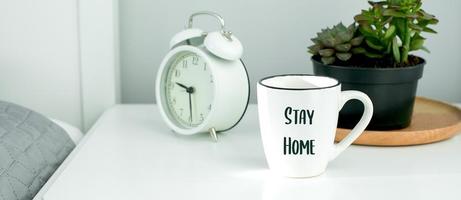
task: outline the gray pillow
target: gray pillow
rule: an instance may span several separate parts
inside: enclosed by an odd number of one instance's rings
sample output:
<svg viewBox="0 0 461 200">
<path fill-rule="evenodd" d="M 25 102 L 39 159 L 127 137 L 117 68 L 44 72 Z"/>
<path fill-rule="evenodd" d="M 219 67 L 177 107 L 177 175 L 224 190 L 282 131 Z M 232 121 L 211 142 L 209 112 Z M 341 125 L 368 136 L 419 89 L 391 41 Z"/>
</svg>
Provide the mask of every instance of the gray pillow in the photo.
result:
<svg viewBox="0 0 461 200">
<path fill-rule="evenodd" d="M 11 103 L 0 101 L 0 200 L 25 200 L 32 199 L 35 195 L 59 166 L 75 146 L 75 145 L 63 129 L 44 116 L 28 109 Z"/>
</svg>

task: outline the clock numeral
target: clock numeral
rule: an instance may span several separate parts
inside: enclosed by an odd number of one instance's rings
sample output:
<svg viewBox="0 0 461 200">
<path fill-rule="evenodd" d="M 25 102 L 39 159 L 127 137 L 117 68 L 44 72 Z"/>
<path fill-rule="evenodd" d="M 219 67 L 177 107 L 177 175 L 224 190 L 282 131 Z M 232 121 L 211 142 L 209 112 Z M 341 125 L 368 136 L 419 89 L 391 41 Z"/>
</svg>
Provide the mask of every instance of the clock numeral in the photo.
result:
<svg viewBox="0 0 461 200">
<path fill-rule="evenodd" d="M 208 107 L 208 110 L 211 110 L 211 106 L 212 108 L 211 103 Z"/>
<path fill-rule="evenodd" d="M 178 109 L 180 110 L 180 114 L 178 115 L 182 116 L 183 114 L 183 110 L 185 109 L 182 108 Z"/>
<path fill-rule="evenodd" d="M 176 69 L 175 72 L 175 77 L 179 77 L 181 75 L 180 71 Z"/>
<path fill-rule="evenodd" d="M 208 64 L 204 63 L 203 68 L 204 71 L 208 70 L 207 69 L 207 65 Z"/>
<path fill-rule="evenodd" d="M 193 56 L 192 61 L 193 64 L 196 65 L 198 64 L 198 57 L 197 56 Z"/>
<path fill-rule="evenodd" d="M 175 85 L 176 84 L 172 84 L 171 81 L 169 84 L 168 82 L 168 87 L 169 89 L 173 89 Z"/>
<path fill-rule="evenodd" d="M 204 116 L 202 112 L 200 115 L 200 121 L 204 122 L 202 121 L 204 121 Z"/>
<path fill-rule="evenodd" d="M 182 63 L 183 68 L 187 68 L 187 60 L 183 60 Z"/>
<path fill-rule="evenodd" d="M 213 78 L 212 74 L 211 76 L 210 74 L 210 83 L 214 83 Z"/>
<path fill-rule="evenodd" d="M 171 102 L 172 102 L 173 105 L 177 104 L 176 103 L 176 98 L 173 98 Z"/>
</svg>

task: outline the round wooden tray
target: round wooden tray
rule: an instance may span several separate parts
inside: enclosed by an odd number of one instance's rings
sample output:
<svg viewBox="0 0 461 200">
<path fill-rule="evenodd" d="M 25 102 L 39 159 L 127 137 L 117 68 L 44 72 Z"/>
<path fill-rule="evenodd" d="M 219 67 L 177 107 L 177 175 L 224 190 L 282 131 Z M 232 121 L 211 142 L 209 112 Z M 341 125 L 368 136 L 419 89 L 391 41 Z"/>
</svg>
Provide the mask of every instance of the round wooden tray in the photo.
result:
<svg viewBox="0 0 461 200">
<path fill-rule="evenodd" d="M 442 102 L 421 97 L 416 97 L 411 126 L 399 130 L 381 131 L 366 131 L 353 143 L 360 145 L 385 146 L 400 146 L 424 144 L 436 142 L 448 139 L 452 137 L 461 131 L 461 109 L 451 105 Z M 349 129 L 338 128 L 337 131 L 335 141 L 340 141 L 349 133 Z"/>
</svg>

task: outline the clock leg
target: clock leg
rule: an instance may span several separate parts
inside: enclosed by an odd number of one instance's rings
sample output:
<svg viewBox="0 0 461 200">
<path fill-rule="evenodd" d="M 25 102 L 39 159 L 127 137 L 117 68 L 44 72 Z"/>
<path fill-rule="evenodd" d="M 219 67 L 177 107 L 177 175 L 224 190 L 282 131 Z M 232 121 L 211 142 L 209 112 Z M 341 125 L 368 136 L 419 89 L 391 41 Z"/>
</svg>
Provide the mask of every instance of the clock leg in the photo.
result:
<svg viewBox="0 0 461 200">
<path fill-rule="evenodd" d="M 209 132 L 211 137 L 214 142 L 217 142 L 218 140 L 215 128 L 213 127 L 209 129 Z"/>
</svg>

